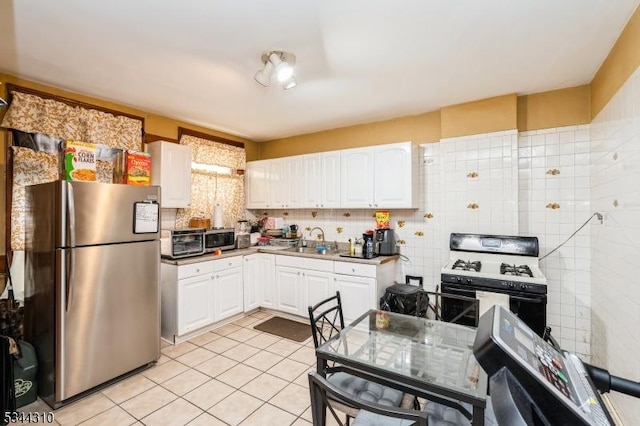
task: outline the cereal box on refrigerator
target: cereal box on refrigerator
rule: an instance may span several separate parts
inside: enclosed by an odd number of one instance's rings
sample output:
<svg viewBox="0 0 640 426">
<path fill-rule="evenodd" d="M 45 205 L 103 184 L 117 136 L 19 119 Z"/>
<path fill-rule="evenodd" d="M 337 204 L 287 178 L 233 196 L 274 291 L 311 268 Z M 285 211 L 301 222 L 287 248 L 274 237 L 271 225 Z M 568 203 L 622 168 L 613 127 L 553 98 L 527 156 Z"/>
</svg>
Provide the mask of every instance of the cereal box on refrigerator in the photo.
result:
<svg viewBox="0 0 640 426">
<path fill-rule="evenodd" d="M 124 152 L 124 176 L 123 183 L 131 185 L 146 186 L 150 185 L 151 177 L 151 155 L 150 153 L 128 150 Z"/>
<path fill-rule="evenodd" d="M 91 143 L 76 141 L 67 141 L 63 144 L 62 157 L 62 161 L 60 161 L 61 171 L 61 179 L 69 181 L 96 181 L 96 145 Z"/>
</svg>

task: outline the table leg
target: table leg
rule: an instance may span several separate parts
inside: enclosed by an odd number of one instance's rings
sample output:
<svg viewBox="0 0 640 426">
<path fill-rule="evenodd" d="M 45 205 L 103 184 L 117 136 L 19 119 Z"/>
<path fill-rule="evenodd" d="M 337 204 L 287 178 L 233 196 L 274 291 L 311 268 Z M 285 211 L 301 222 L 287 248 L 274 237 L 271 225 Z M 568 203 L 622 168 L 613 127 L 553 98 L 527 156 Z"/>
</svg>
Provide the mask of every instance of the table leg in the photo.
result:
<svg viewBox="0 0 640 426">
<path fill-rule="evenodd" d="M 472 426 L 483 426 L 484 424 L 484 413 L 485 409 L 475 406 L 474 405 L 473 410 Z"/>
</svg>

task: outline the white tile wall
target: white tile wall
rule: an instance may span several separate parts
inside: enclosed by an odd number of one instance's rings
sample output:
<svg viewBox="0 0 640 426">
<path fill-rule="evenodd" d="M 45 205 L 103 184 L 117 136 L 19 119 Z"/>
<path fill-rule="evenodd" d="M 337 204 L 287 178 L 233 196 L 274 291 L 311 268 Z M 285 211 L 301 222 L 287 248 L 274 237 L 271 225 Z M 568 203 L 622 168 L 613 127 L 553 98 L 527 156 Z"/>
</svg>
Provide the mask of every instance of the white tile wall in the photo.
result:
<svg viewBox="0 0 640 426">
<path fill-rule="evenodd" d="M 590 351 L 590 255 L 589 226 L 586 226 L 567 242 L 569 237 L 592 216 L 589 185 L 589 125 L 554 128 L 520 133 L 518 156 L 519 194 L 519 227 L 521 235 L 537 236 L 540 244 L 540 266 L 548 281 L 547 321 L 563 348 L 579 354 L 584 358 L 588 358 Z M 556 252 L 549 252 L 566 241 Z M 559 205 L 556 209 L 550 207 L 554 204 Z"/>
<path fill-rule="evenodd" d="M 591 253 L 592 307 L 591 316 L 592 338 L 592 364 L 607 368 L 612 374 L 640 382 L 640 364 L 637 357 L 640 352 L 640 276 L 637 272 L 640 253 L 640 67 L 635 72 L 593 121 L 591 127 L 591 194 L 592 208 L 604 215 L 604 224 L 595 223 L 591 224 Z M 625 424 L 635 424 L 640 417 L 640 405 L 637 399 L 614 392 L 609 396 Z"/>
</svg>

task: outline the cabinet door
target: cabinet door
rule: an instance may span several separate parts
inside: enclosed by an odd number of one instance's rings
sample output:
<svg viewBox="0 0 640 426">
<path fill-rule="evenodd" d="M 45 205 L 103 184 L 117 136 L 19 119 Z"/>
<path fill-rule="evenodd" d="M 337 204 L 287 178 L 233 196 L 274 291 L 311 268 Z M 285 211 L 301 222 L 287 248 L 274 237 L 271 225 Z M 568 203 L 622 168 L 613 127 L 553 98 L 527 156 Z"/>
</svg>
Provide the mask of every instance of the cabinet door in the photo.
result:
<svg viewBox="0 0 640 426">
<path fill-rule="evenodd" d="M 257 277 L 256 283 L 260 306 L 275 308 L 276 304 L 276 296 L 275 283 L 276 279 L 275 274 L 275 255 L 260 253 L 259 258 L 260 265 L 259 274 Z"/>
<path fill-rule="evenodd" d="M 151 185 L 161 185 L 161 204 L 162 208 L 186 208 L 190 206 L 191 200 L 191 147 L 164 141 L 158 141 L 148 144 L 148 151 L 152 156 L 152 166 Z"/>
<path fill-rule="evenodd" d="M 291 165 L 286 159 L 278 159 L 274 160 L 268 160 L 270 165 L 270 178 L 269 182 L 270 188 L 270 208 L 285 208 L 290 199 L 290 179 L 291 173 L 290 169 Z"/>
<path fill-rule="evenodd" d="M 216 272 L 214 279 L 214 319 L 218 321 L 239 313 L 243 312 L 243 295 L 242 268 L 236 267 Z"/>
<path fill-rule="evenodd" d="M 323 185 L 322 160 L 321 154 L 307 154 L 303 158 L 305 181 L 305 186 L 303 197 L 303 207 L 312 208 L 320 208 L 322 203 L 322 189 Z"/>
<path fill-rule="evenodd" d="M 243 307 L 244 313 L 259 307 L 259 303 L 260 297 L 258 293 L 258 281 L 260 277 L 260 267 L 261 267 L 259 254 L 255 254 L 244 256 L 243 273 L 243 295 L 244 303 Z"/>
<path fill-rule="evenodd" d="M 376 293 L 375 295 L 376 283 L 376 279 L 356 276 L 340 275 L 336 274 L 336 285 L 337 289 L 340 293 L 345 325 L 349 324 L 370 309 L 377 308 Z"/>
<path fill-rule="evenodd" d="M 412 144 L 408 142 L 378 146 L 374 148 L 375 153 L 374 164 L 375 175 L 374 196 L 374 207 L 379 208 L 410 208 L 414 207 L 413 192 L 413 185 L 418 183 L 413 181 L 414 170 L 412 159 Z"/>
<path fill-rule="evenodd" d="M 214 319 L 214 298 L 213 283 L 211 275 L 207 274 L 178 280 L 178 336 L 207 325 L 213 323 Z"/>
<path fill-rule="evenodd" d="M 303 304 L 302 299 L 303 279 L 301 270 L 284 266 L 276 266 L 276 309 L 285 312 L 297 315 L 304 315 L 301 306 Z"/>
<path fill-rule="evenodd" d="M 334 278 L 333 273 L 316 271 L 304 271 L 303 275 L 305 279 L 306 296 L 305 313 L 308 313 L 307 306 L 312 306 L 334 294 L 335 294 L 334 287 Z"/>
<path fill-rule="evenodd" d="M 374 207 L 373 203 L 374 193 L 374 151 L 370 148 L 359 148 L 355 149 L 343 150 L 340 155 L 341 173 L 341 207 L 363 208 Z"/>
<path fill-rule="evenodd" d="M 332 151 L 321 154 L 321 175 L 319 180 L 322 182 L 321 192 L 322 190 L 321 207 L 324 208 L 331 208 L 340 207 L 341 175 L 341 155 L 340 151 Z"/>
<path fill-rule="evenodd" d="M 246 202 L 247 208 L 270 208 L 270 180 L 271 162 L 267 160 L 259 161 L 248 162 L 246 165 L 245 175 L 246 195 Z"/>
</svg>

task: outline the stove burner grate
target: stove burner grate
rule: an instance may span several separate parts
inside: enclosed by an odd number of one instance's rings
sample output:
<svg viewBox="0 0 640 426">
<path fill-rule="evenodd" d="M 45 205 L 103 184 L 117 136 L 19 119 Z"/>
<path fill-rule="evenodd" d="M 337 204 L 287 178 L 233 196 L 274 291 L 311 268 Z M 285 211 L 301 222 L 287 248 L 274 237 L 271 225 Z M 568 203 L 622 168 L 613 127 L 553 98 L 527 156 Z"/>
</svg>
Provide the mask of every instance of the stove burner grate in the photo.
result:
<svg viewBox="0 0 640 426">
<path fill-rule="evenodd" d="M 454 262 L 454 263 L 452 267 L 453 270 L 458 270 L 473 271 L 478 272 L 480 271 L 482 266 L 480 261 L 464 261 L 460 259 L 459 259 Z"/>
<path fill-rule="evenodd" d="M 533 273 L 528 265 L 518 265 L 520 266 L 505 264 L 507 263 L 502 263 L 500 267 L 500 273 L 503 275 L 524 276 L 528 276 L 533 278 Z"/>
</svg>

